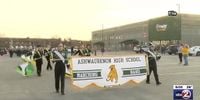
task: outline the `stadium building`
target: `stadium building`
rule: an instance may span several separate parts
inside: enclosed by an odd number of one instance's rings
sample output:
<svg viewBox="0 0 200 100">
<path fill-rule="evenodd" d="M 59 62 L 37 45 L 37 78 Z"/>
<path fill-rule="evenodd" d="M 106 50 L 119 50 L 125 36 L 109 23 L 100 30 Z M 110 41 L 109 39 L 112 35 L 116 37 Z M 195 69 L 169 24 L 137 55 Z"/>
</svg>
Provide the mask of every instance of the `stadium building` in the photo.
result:
<svg viewBox="0 0 200 100">
<path fill-rule="evenodd" d="M 99 50 L 103 48 L 107 51 L 131 50 L 132 50 L 133 46 L 139 43 L 140 44 L 151 41 L 156 41 L 160 43 L 174 42 L 175 43 L 181 42 L 182 43 L 186 43 L 192 46 L 196 45 L 200 45 L 200 40 L 199 42 L 200 34 L 200 15 L 188 14 L 180 14 L 182 15 L 172 16 L 166 16 L 150 19 L 146 21 L 130 24 L 111 28 L 98 30 L 93 32 L 92 33 L 92 43 L 93 47 Z"/>
</svg>

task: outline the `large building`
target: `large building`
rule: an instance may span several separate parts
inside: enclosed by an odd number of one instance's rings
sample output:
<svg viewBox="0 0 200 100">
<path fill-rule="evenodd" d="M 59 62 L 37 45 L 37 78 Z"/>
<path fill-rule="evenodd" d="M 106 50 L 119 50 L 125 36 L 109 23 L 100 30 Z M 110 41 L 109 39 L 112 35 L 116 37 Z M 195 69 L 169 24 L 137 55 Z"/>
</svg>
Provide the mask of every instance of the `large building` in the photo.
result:
<svg viewBox="0 0 200 100">
<path fill-rule="evenodd" d="M 111 28 L 107 29 L 103 29 L 92 32 L 92 44 L 94 48 L 101 49 L 103 48 L 108 51 L 128 50 L 132 50 L 133 45 L 137 44 L 137 42 L 142 43 L 152 41 L 168 42 L 166 41 L 181 42 L 186 43 L 190 45 L 200 45 L 200 40 L 199 42 L 200 34 L 200 15 L 182 14 L 181 15 L 175 16 L 165 16 L 157 18 L 150 19 L 146 21 L 130 24 Z"/>
</svg>

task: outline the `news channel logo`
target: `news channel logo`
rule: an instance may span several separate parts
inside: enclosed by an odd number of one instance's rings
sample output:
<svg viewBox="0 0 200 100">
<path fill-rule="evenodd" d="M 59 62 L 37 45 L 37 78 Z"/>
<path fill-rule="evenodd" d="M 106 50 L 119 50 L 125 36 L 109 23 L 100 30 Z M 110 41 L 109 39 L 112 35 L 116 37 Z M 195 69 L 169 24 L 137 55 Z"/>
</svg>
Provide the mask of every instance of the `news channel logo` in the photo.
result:
<svg viewBox="0 0 200 100">
<path fill-rule="evenodd" d="M 173 97 L 174 99 L 172 100 L 193 100 L 193 85 L 173 85 Z"/>
</svg>

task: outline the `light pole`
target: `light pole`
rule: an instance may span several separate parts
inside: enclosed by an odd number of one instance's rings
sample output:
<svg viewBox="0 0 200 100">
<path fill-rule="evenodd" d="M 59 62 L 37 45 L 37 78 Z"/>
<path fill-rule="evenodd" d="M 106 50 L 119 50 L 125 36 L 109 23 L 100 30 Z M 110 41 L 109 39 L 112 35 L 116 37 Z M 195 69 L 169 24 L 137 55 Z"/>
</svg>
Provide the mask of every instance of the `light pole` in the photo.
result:
<svg viewBox="0 0 200 100">
<path fill-rule="evenodd" d="M 180 40 L 177 42 L 179 43 L 181 39 L 182 33 L 182 21 L 181 17 L 180 4 L 176 4 L 178 8 L 178 15 L 180 22 Z"/>
<path fill-rule="evenodd" d="M 104 35 L 103 37 L 104 32 L 103 34 L 104 29 L 104 25 L 102 23 L 102 29 L 101 38 L 102 44 L 101 49 L 104 49 L 104 40 L 103 42 Z"/>
<path fill-rule="evenodd" d="M 178 12 L 180 15 L 180 4 L 176 4 L 178 8 Z"/>
<path fill-rule="evenodd" d="M 102 43 L 103 41 L 103 33 L 104 25 L 102 23 L 102 28 L 101 37 Z"/>
</svg>

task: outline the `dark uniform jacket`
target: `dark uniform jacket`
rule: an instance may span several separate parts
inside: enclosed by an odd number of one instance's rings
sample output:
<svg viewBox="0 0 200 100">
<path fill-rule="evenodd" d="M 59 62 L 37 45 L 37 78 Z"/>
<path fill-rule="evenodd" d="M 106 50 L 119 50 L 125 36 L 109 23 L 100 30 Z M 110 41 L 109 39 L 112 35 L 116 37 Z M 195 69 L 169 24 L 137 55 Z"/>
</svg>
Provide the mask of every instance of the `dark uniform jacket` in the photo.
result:
<svg viewBox="0 0 200 100">
<path fill-rule="evenodd" d="M 74 55 L 78 55 L 77 54 L 80 56 L 91 56 L 91 52 L 93 52 L 89 49 L 88 48 L 84 49 L 77 49 L 79 50 L 75 52 Z"/>
<path fill-rule="evenodd" d="M 148 56 L 149 67 L 157 67 L 157 65 L 156 61 L 160 59 L 160 56 L 153 53 L 154 52 L 148 51 L 146 52 L 145 52 Z M 151 53 L 150 54 L 150 52 L 151 52 Z M 153 54 L 153 55 L 152 56 L 152 54 Z"/>
<path fill-rule="evenodd" d="M 33 57 L 35 59 L 36 63 L 42 64 L 43 63 L 42 58 L 42 52 L 40 51 L 35 51 L 35 53 Z"/>
<path fill-rule="evenodd" d="M 50 61 L 51 55 L 51 51 L 45 49 L 44 51 L 44 55 L 48 61 L 49 59 Z"/>
<path fill-rule="evenodd" d="M 91 56 L 92 51 L 89 49 L 87 48 L 83 50 L 83 54 L 86 56 Z"/>
<path fill-rule="evenodd" d="M 54 50 L 53 52 L 53 63 L 56 63 L 55 68 L 56 70 L 57 66 L 59 68 L 62 66 L 66 66 L 64 65 L 68 63 L 67 58 L 67 52 L 65 51 L 58 52 L 64 57 L 65 61 L 63 62 L 55 52 Z"/>
<path fill-rule="evenodd" d="M 81 49 L 79 49 L 73 54 L 76 55 L 78 54 L 80 56 L 84 56 L 83 50 Z"/>
</svg>

